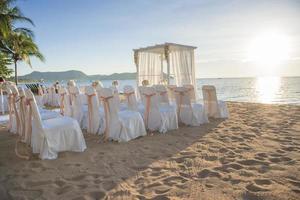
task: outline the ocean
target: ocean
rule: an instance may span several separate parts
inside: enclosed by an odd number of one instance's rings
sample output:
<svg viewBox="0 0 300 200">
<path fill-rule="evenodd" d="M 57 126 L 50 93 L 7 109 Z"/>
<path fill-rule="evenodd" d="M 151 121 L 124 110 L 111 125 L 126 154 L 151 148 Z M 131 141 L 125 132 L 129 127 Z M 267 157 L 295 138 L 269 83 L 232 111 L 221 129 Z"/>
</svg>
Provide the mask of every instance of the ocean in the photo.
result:
<svg viewBox="0 0 300 200">
<path fill-rule="evenodd" d="M 257 78 L 219 78 L 201 79 L 197 79 L 198 97 L 200 100 L 202 96 L 202 92 L 201 90 L 202 86 L 207 84 L 216 86 L 218 99 L 227 101 L 248 102 L 262 103 L 277 104 L 295 104 L 300 105 L 300 77 L 259 77 Z M 119 85 L 121 90 L 126 85 L 131 85 L 136 88 L 136 80 L 120 80 Z M 92 81 L 78 81 L 77 84 L 81 86 L 91 84 Z M 102 82 L 105 87 L 110 87 L 112 80 L 104 80 Z M 66 84 L 66 81 L 63 81 L 62 84 Z"/>
</svg>

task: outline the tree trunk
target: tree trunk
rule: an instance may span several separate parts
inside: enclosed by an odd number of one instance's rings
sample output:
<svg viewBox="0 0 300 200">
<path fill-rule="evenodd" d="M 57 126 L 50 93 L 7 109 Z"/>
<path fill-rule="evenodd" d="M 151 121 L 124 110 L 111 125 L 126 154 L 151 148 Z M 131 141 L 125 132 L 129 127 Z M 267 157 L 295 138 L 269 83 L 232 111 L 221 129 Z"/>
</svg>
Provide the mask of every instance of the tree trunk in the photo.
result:
<svg viewBox="0 0 300 200">
<path fill-rule="evenodd" d="M 18 81 L 17 70 L 17 61 L 14 61 L 15 67 L 15 81 L 16 85 L 18 85 Z"/>
</svg>

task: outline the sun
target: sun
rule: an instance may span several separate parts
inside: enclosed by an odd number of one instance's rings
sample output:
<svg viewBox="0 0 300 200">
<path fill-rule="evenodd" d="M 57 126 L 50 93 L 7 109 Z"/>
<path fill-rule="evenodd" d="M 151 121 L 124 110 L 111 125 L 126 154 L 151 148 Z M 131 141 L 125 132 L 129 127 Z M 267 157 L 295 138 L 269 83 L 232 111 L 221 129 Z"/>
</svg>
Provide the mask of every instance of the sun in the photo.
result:
<svg viewBox="0 0 300 200">
<path fill-rule="evenodd" d="M 285 34 L 281 33 L 277 31 L 268 31 L 261 34 L 260 34 L 251 40 L 250 45 L 249 43 L 247 55 L 248 59 L 247 60 L 256 64 L 260 66 L 265 66 L 263 67 L 270 66 L 275 67 L 275 66 L 280 64 L 289 59 L 290 55 L 290 42 L 289 37 Z"/>
</svg>

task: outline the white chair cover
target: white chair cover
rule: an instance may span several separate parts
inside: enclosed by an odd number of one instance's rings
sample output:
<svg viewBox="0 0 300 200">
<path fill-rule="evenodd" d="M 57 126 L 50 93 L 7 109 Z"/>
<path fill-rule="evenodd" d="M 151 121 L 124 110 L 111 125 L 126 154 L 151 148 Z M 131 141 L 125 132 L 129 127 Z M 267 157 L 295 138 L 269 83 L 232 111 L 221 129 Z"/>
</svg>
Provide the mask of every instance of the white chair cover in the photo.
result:
<svg viewBox="0 0 300 200">
<path fill-rule="evenodd" d="M 194 88 L 195 87 L 191 84 L 187 84 L 182 86 L 188 90 L 188 93 L 190 97 L 192 103 L 196 102 L 196 97 L 195 93 L 196 95 Z"/>
<path fill-rule="evenodd" d="M 154 88 L 152 87 L 144 87 L 142 88 L 138 87 L 140 88 L 142 100 L 145 108 L 144 113 L 145 126 L 151 131 L 155 131 L 157 130 L 162 133 L 164 133 L 168 131 L 169 130 L 173 130 L 178 128 L 178 123 L 176 110 L 173 107 L 169 106 L 160 107 L 159 105 L 159 101 Z"/>
<path fill-rule="evenodd" d="M 19 112 L 19 107 L 18 103 L 19 93 L 16 86 L 14 85 L 9 85 L 8 87 L 10 88 L 11 94 L 11 103 L 12 113 L 13 113 L 11 121 L 12 121 L 12 126 L 10 130 L 12 133 L 17 134 L 21 134 L 21 124 Z"/>
<path fill-rule="evenodd" d="M 101 90 L 101 98 L 103 102 L 105 110 L 105 138 L 115 140 L 121 142 L 125 142 L 138 137 L 146 135 L 146 132 L 142 117 L 139 112 L 131 111 L 128 110 L 119 112 L 116 98 L 117 98 L 114 94 L 113 90 L 109 88 L 105 88 Z"/>
<path fill-rule="evenodd" d="M 165 104 L 170 105 L 170 101 L 169 100 L 167 88 L 163 85 L 155 85 L 154 87 L 156 91 L 156 93 L 158 97 L 159 101 L 161 104 Z"/>
<path fill-rule="evenodd" d="M 138 105 L 136 97 L 134 88 L 132 86 L 128 85 L 125 85 L 123 91 L 124 89 L 123 93 L 124 92 L 125 99 L 127 106 L 128 109 L 134 111 L 138 111 Z"/>
<path fill-rule="evenodd" d="M 35 96 L 38 106 L 40 107 L 44 106 L 44 98 L 45 96 L 42 88 L 39 84 L 38 89 L 38 94 L 36 95 Z"/>
<path fill-rule="evenodd" d="M 6 90 L 8 98 L 7 97 L 8 101 L 7 99 L 8 103 L 8 110 L 9 120 L 7 124 L 7 130 L 10 132 L 15 132 L 11 129 L 13 129 L 13 124 L 15 119 L 13 111 L 12 100 L 12 95 L 13 97 L 11 89 L 7 86 L 6 85 Z"/>
<path fill-rule="evenodd" d="M 30 90 L 26 90 L 27 102 L 32 113 L 32 117 L 29 116 L 29 120 L 32 118 L 32 130 L 31 143 L 33 153 L 39 153 L 39 157 L 42 159 L 57 159 L 57 152 L 68 151 L 83 152 L 86 148 L 86 146 L 84 138 L 78 123 L 77 121 L 71 118 L 67 117 L 61 117 L 42 121 L 34 96 Z M 28 124 L 31 124 L 31 122 L 29 121 Z"/>
<path fill-rule="evenodd" d="M 57 93 L 56 94 L 55 89 L 53 86 L 51 87 L 50 88 L 48 96 L 48 105 L 55 107 L 58 107 L 59 105 L 59 97 Z"/>
<path fill-rule="evenodd" d="M 216 89 L 213 85 L 205 85 L 202 87 L 203 99 L 206 111 L 209 117 L 220 118 L 228 118 L 229 116 L 229 114 L 226 103 L 223 101 L 219 101 L 217 100 Z"/>
<path fill-rule="evenodd" d="M 72 117 L 77 120 L 80 125 L 82 123 L 83 115 L 83 107 L 82 98 L 80 97 L 79 88 L 77 87 L 70 87 L 70 95 L 72 96 L 71 101 L 72 99 L 72 109 L 73 113 Z"/>
<path fill-rule="evenodd" d="M 196 126 L 200 126 L 201 124 L 208 123 L 208 118 L 205 111 L 204 106 L 198 103 L 191 103 L 190 94 L 188 89 L 184 87 L 177 87 L 174 92 L 175 92 L 176 103 L 177 105 L 178 118 L 180 122 L 187 125 Z"/>
<path fill-rule="evenodd" d="M 100 125 L 101 120 L 102 122 L 103 125 L 103 118 L 102 116 L 102 120 L 100 116 L 99 105 L 99 103 L 98 98 L 95 89 L 91 86 L 87 86 L 85 89 L 86 94 L 87 98 L 88 107 L 87 114 L 88 115 L 83 118 L 87 119 L 87 133 L 90 133 L 95 134 L 99 133 Z"/>
</svg>

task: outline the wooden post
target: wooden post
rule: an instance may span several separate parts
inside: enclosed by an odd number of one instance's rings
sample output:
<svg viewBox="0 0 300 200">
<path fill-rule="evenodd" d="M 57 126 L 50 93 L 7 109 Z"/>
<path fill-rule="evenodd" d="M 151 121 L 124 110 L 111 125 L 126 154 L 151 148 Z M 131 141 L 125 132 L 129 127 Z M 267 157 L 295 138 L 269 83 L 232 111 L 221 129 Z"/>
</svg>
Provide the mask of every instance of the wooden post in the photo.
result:
<svg viewBox="0 0 300 200">
<path fill-rule="evenodd" d="M 167 64 L 167 83 L 169 86 L 170 82 L 170 67 L 169 52 L 169 46 L 167 45 L 166 44 L 164 49 L 165 51 L 165 56 Z"/>
</svg>

